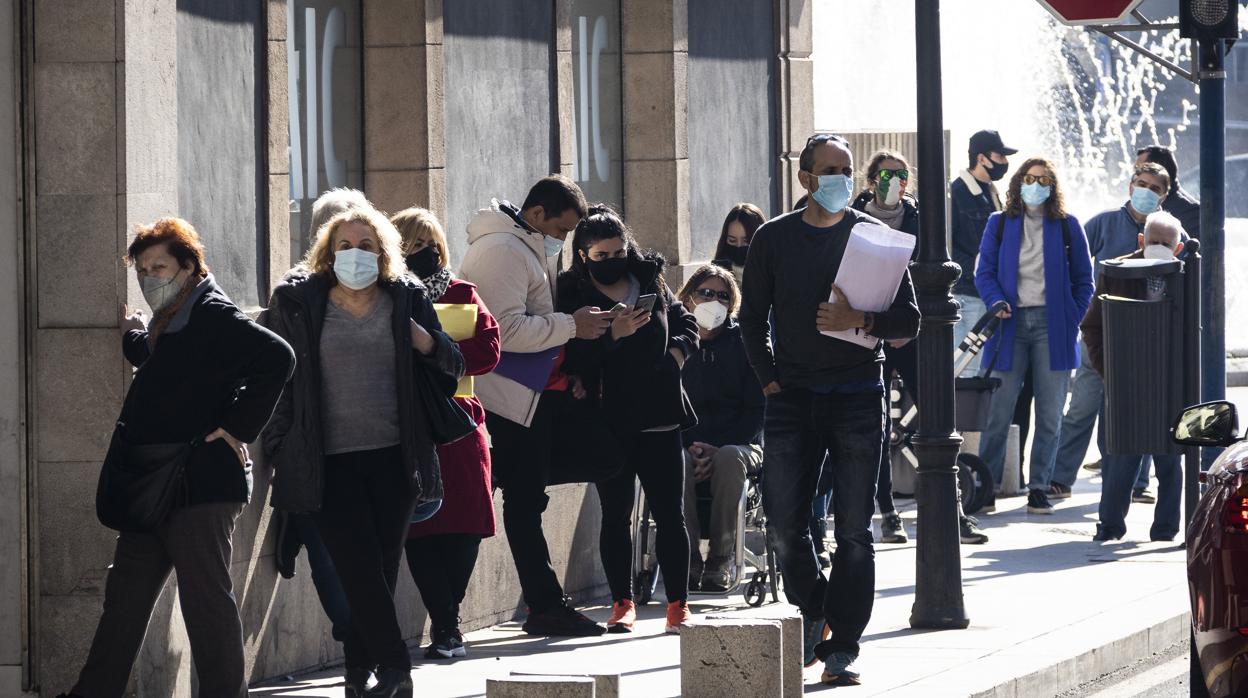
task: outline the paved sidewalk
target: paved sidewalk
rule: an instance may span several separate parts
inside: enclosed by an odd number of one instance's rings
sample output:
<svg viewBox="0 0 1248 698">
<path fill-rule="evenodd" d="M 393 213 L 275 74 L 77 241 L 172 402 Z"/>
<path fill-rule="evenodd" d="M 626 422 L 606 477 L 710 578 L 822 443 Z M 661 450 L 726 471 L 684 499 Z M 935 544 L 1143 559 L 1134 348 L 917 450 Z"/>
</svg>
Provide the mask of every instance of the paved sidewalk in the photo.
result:
<svg viewBox="0 0 1248 698">
<path fill-rule="evenodd" d="M 998 500 L 999 512 L 980 518 L 992 541 L 985 546 L 962 546 L 965 605 L 972 624 L 962 631 L 918 632 L 907 627 L 915 588 L 914 501 L 900 500 L 912 541 L 905 546 L 877 546 L 877 601 L 859 662 L 864 686 L 834 689 L 838 695 L 867 696 L 1051 696 L 1187 637 L 1187 602 L 1183 551 L 1175 544 L 1147 543 L 1152 506 L 1134 505 L 1129 515 L 1127 540 L 1109 544 L 1092 543 L 1100 479 L 1082 470 L 1073 498 L 1058 503 L 1054 516 L 1027 515 L 1023 496 Z M 512 671 L 562 673 L 619 673 L 623 697 L 659 698 L 680 695 L 679 638 L 663 635 L 662 596 L 644 609 L 634 634 L 590 639 L 528 638 L 514 622 L 468 634 L 469 657 L 448 663 L 418 659 L 413 674 L 419 696 L 484 696 L 486 678 L 504 676 Z M 329 671 L 253 688 L 252 696 L 341 696 L 340 673 Z M 696 614 L 713 611 L 750 614 L 739 593 L 729 597 L 695 596 L 690 604 Z M 818 667 L 805 673 L 807 693 L 821 691 Z M 598 605 L 587 612 L 604 623 L 610 609 Z"/>
</svg>

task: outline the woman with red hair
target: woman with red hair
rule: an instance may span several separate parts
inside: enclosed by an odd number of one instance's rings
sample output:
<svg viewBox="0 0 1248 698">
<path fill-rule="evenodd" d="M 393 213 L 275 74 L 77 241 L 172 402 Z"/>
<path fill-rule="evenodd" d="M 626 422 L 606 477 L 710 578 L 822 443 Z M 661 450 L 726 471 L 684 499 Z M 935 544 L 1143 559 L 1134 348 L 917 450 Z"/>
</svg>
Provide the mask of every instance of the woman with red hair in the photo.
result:
<svg viewBox="0 0 1248 698">
<path fill-rule="evenodd" d="M 124 402 L 105 464 L 97 507 L 105 524 L 121 530 L 105 589 L 104 607 L 86 663 L 70 697 L 109 698 L 123 695 L 153 608 L 171 571 L 177 574 L 179 600 L 203 696 L 246 697 L 242 628 L 230 578 L 233 524 L 251 497 L 252 467 L 246 444 L 255 440 L 269 418 L 295 363 L 289 344 L 253 322 L 234 305 L 211 277 L 197 232 L 186 220 L 165 217 L 139 229 L 126 254 L 153 315 L 125 312 L 121 325 L 123 353 L 137 369 Z M 135 467 L 154 450 L 170 451 L 177 447 L 183 467 L 171 508 L 157 516 L 155 525 L 117 516 L 116 511 L 134 511 L 121 490 L 103 486 L 115 468 Z M 170 467 L 158 460 L 150 465 Z"/>
</svg>

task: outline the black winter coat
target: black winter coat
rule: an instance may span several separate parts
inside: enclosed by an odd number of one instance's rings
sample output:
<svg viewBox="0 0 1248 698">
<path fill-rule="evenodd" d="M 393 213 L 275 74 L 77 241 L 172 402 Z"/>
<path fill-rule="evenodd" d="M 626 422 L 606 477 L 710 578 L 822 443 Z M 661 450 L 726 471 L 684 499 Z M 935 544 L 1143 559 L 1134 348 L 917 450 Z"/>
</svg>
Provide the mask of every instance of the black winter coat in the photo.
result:
<svg viewBox="0 0 1248 698">
<path fill-rule="evenodd" d="M 123 354 L 136 370 L 120 414 L 118 427 L 126 441 L 136 445 L 193 441 L 221 428 L 243 442 L 256 441 L 294 367 L 294 356 L 287 342 L 252 321 L 232 303 L 210 276 L 201 281 L 151 348 L 147 331 L 131 330 L 123 336 Z M 199 445 L 192 453 L 186 470 L 188 504 L 249 501 L 253 482 L 251 467 L 241 467 L 237 455 L 224 439 Z"/>
<path fill-rule="evenodd" d="M 264 433 L 264 452 L 275 470 L 271 502 L 274 508 L 292 512 L 318 512 L 323 500 L 325 458 L 321 398 L 320 338 L 330 290 L 336 281 L 332 274 L 307 275 L 297 271 L 291 273 L 275 291 L 261 321 L 292 345 L 299 362 Z M 465 370 L 463 358 L 456 344 L 443 332 L 424 285 L 415 278 L 407 276 L 379 284 L 393 300 L 393 327 L 396 349 L 401 458 L 410 479 L 411 495 L 420 503 L 441 499 L 442 487 L 436 450 L 415 380 L 417 370 L 432 371 L 439 387 L 450 397 Z M 410 320 L 415 320 L 434 337 L 436 348 L 428 357 L 411 347 Z"/>
<path fill-rule="evenodd" d="M 691 427 L 697 423 L 697 417 L 683 387 L 680 368 L 668 350 L 678 347 L 687 359 L 696 352 L 699 342 L 696 320 L 660 281 L 663 264 L 662 257 L 634 259 L 628 269 L 639 281 L 641 295 L 658 294 L 650 322 L 622 341 L 613 339 L 609 332 L 597 340 L 572 339 L 566 346 L 562 369 L 567 375 L 581 378 L 591 402 L 602 408 L 617 433 L 626 434 L 667 426 Z M 586 305 L 609 309 L 617 303 L 596 288 L 590 280 L 568 270 L 558 277 L 557 311 L 571 313 Z"/>
<path fill-rule="evenodd" d="M 683 368 L 683 383 L 698 418 L 698 424 L 683 435 L 686 446 L 698 441 L 718 447 L 761 443 L 765 400 L 757 378 L 746 356 L 739 326 L 731 317 L 721 332 L 712 338 L 701 341 L 699 350 L 689 357 Z"/>
</svg>

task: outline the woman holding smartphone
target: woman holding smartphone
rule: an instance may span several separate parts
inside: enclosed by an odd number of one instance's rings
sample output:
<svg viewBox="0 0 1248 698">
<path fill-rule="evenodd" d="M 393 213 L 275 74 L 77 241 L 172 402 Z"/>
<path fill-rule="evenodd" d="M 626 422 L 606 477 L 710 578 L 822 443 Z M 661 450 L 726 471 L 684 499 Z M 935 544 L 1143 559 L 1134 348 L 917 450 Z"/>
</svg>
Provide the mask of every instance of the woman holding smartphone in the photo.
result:
<svg viewBox="0 0 1248 698">
<path fill-rule="evenodd" d="M 637 617 L 633 600 L 632 542 L 630 532 L 636 478 L 640 480 L 657 527 L 657 553 L 667 595 L 666 632 L 675 633 L 690 619 L 687 606 L 690 547 L 684 520 L 684 473 L 681 431 L 697 422 L 681 382 L 682 363 L 698 348 L 697 320 L 673 295 L 661 276 L 665 263 L 661 255 L 640 252 L 627 226 L 612 208 L 595 205 L 574 231 L 572 267 L 558 277 L 558 309 L 563 311 L 589 305 L 618 311 L 609 331 L 598 340 L 570 340 L 563 365 L 574 399 L 591 401 L 601 408 L 619 437 L 625 465 L 618 474 L 597 484 L 602 510 L 600 553 L 614 602 L 607 632 L 630 632 Z"/>
</svg>

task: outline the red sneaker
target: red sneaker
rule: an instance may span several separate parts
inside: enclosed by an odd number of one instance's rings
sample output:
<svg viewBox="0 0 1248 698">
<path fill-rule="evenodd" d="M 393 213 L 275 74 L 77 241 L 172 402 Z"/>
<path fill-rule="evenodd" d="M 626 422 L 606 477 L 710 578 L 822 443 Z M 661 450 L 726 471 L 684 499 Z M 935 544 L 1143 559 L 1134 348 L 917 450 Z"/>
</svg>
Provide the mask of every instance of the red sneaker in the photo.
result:
<svg viewBox="0 0 1248 698">
<path fill-rule="evenodd" d="M 666 610 L 666 623 L 665 632 L 668 634 L 678 634 L 681 627 L 685 626 L 691 618 L 691 613 L 687 606 L 687 602 L 682 600 L 669 603 Z"/>
<path fill-rule="evenodd" d="M 624 633 L 632 631 L 636 618 L 636 608 L 634 603 L 630 598 L 614 602 L 612 615 L 607 622 L 607 632 L 612 633 Z"/>
</svg>

